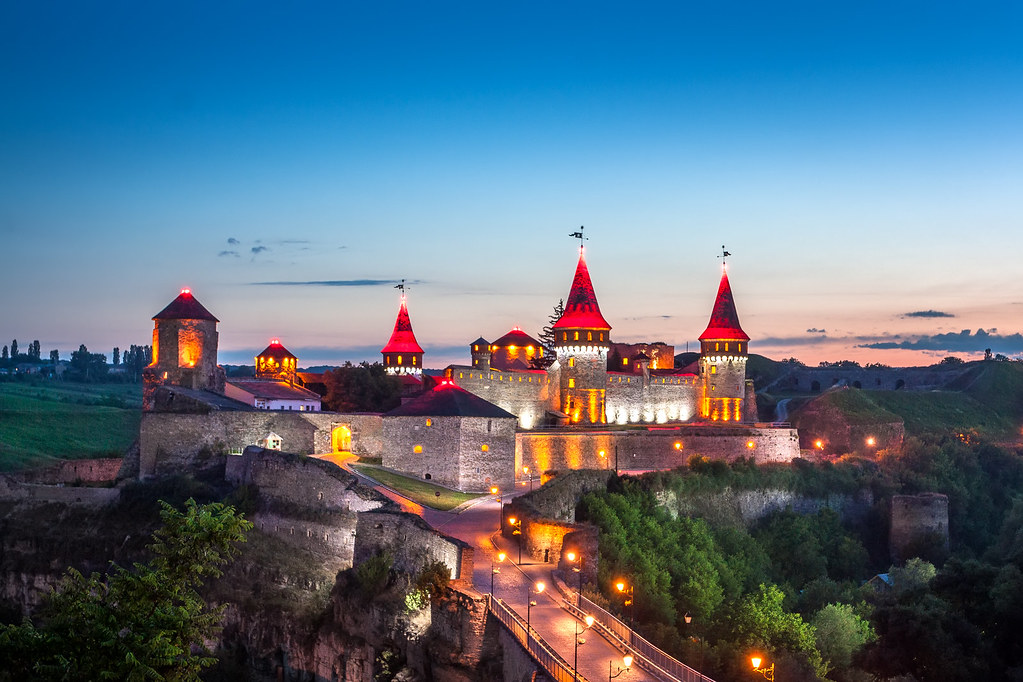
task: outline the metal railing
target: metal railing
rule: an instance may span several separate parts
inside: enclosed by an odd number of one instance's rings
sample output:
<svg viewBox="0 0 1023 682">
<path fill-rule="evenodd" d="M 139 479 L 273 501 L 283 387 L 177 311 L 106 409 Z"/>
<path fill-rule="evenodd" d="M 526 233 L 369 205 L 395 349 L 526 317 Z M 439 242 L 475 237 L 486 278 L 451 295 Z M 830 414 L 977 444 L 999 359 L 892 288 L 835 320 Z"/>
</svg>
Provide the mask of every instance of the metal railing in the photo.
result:
<svg viewBox="0 0 1023 682">
<path fill-rule="evenodd" d="M 663 672 L 679 682 L 715 682 L 710 678 L 684 664 L 664 652 L 640 636 L 610 613 L 576 592 L 579 610 L 594 617 L 597 623 L 627 646 L 634 654 L 649 662 L 658 669 L 655 673 Z"/>
<path fill-rule="evenodd" d="M 488 595 L 487 600 L 489 610 L 511 633 L 543 669 L 557 682 L 586 682 L 586 678 L 580 675 L 563 659 L 531 628 L 527 629 L 526 624 L 501 600 Z"/>
</svg>

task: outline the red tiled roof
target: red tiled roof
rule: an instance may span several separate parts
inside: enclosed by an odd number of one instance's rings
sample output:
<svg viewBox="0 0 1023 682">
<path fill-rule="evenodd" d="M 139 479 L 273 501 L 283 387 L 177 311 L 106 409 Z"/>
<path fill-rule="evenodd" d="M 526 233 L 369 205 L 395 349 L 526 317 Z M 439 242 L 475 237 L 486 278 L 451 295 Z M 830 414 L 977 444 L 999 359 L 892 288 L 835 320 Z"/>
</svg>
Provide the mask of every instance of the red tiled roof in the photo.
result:
<svg viewBox="0 0 1023 682">
<path fill-rule="evenodd" d="M 290 358 L 297 359 L 297 357 L 288 351 L 277 339 L 273 339 L 268 347 L 255 357 L 271 357 L 277 359 Z"/>
<path fill-rule="evenodd" d="M 750 337 L 741 328 L 736 311 L 733 297 L 728 278 L 727 273 L 723 270 L 712 314 L 707 328 L 699 338 L 699 340 L 735 340 L 748 341 Z"/>
<path fill-rule="evenodd" d="M 517 327 L 493 342 L 493 346 L 504 347 L 513 345 L 521 347 L 526 347 L 530 346 L 539 347 L 542 345 L 539 341 L 530 336 Z"/>
<path fill-rule="evenodd" d="M 507 418 L 516 419 L 514 415 L 491 403 L 455 385 L 452 380 L 441 378 L 437 386 L 418 397 L 384 414 L 385 417 L 400 416 L 422 416 L 441 417 L 445 416 Z"/>
<path fill-rule="evenodd" d="M 191 293 L 187 287 L 165 308 L 151 319 L 155 320 L 164 319 L 173 320 L 186 319 L 218 321 Z"/>
<path fill-rule="evenodd" d="M 580 255 L 570 292 L 562 315 L 553 326 L 554 329 L 569 328 L 602 329 L 610 331 L 611 327 L 603 317 L 600 311 L 585 261 L 583 252 L 580 248 Z"/>
<path fill-rule="evenodd" d="M 388 342 L 381 352 L 386 353 L 402 352 L 407 353 L 423 353 L 423 350 L 416 340 L 413 331 L 404 295 L 402 295 L 400 307 L 392 334 Z"/>
</svg>

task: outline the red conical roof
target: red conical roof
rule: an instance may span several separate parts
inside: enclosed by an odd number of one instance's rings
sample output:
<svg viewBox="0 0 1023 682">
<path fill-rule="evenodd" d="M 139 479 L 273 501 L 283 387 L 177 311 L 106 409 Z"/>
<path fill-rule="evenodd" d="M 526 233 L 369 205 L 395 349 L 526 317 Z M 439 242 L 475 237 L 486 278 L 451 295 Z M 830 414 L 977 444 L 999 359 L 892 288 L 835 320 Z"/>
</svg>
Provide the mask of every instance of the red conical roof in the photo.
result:
<svg viewBox="0 0 1023 682">
<path fill-rule="evenodd" d="M 611 328 L 600 312 L 582 249 L 580 249 L 580 255 L 572 285 L 562 316 L 553 326 L 554 329 L 567 328 L 603 329 L 610 330 Z"/>
<path fill-rule="evenodd" d="M 386 346 L 382 349 L 380 353 L 393 353 L 397 352 L 410 353 L 423 353 L 424 351 L 417 342 L 413 332 L 404 294 L 401 298 L 401 304 L 392 334 Z"/>
<path fill-rule="evenodd" d="M 157 320 L 161 319 L 176 320 L 182 319 L 219 321 L 192 295 L 190 289 L 184 288 L 178 296 L 152 319 Z"/>
<path fill-rule="evenodd" d="M 707 329 L 700 335 L 699 340 L 735 340 L 748 341 L 750 337 L 741 328 L 735 307 L 734 301 L 727 274 L 723 267 L 722 275 L 713 310 Z"/>
<path fill-rule="evenodd" d="M 277 359 L 292 358 L 297 360 L 297 357 L 287 350 L 278 339 L 272 339 L 270 345 L 255 357 L 271 357 Z"/>
</svg>

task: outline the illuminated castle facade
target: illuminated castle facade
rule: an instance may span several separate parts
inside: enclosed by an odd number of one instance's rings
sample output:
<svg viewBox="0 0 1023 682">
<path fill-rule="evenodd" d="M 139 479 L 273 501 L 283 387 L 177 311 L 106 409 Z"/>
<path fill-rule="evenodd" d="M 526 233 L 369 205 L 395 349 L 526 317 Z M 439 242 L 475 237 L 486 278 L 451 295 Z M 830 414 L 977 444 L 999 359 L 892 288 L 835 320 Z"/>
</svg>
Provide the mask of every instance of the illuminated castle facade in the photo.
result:
<svg viewBox="0 0 1023 682">
<path fill-rule="evenodd" d="M 673 348 L 662 344 L 612 344 L 611 326 L 601 313 L 582 249 L 563 314 L 553 326 L 556 360 L 546 368 L 532 360 L 544 357 L 541 343 L 516 328 L 493 343 L 480 338 L 470 344 L 472 364 L 447 367 L 452 380 L 459 386 L 518 416 L 520 428 L 530 429 L 557 424 L 592 426 L 612 424 L 683 422 L 702 420 L 717 422 L 750 422 L 756 419 L 752 387 L 745 374 L 749 338 L 740 326 L 727 274 L 723 269 L 710 321 L 702 336 L 700 361 L 689 367 L 675 369 Z"/>
</svg>

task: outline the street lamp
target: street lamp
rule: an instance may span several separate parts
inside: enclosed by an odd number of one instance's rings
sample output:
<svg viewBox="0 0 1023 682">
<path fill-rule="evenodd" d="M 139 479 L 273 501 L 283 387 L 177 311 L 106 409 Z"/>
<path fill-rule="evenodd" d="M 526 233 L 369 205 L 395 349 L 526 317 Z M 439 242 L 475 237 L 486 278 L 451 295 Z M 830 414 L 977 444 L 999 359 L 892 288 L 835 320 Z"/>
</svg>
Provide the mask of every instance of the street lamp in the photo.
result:
<svg viewBox="0 0 1023 682">
<path fill-rule="evenodd" d="M 629 621 L 631 628 L 634 616 L 634 586 L 628 585 L 623 581 L 621 581 L 616 583 L 616 588 L 623 596 L 623 617 L 627 607 L 632 606 Z"/>
<path fill-rule="evenodd" d="M 538 581 L 532 586 L 527 586 L 527 636 L 530 631 L 530 621 L 531 607 L 537 603 L 531 599 L 535 588 L 535 594 L 539 595 L 545 590 L 545 583 Z"/>
<path fill-rule="evenodd" d="M 577 605 L 581 605 L 582 587 L 582 582 L 583 578 L 582 574 L 584 565 L 584 557 L 581 552 L 577 555 L 575 551 L 569 551 L 566 555 L 567 562 L 575 563 L 578 558 L 578 566 L 573 566 L 572 571 L 578 573 L 578 594 L 580 599 L 577 601 Z"/>
<path fill-rule="evenodd" d="M 761 667 L 762 658 L 758 656 L 752 656 L 750 660 L 754 671 L 761 674 L 770 682 L 774 682 L 774 674 L 775 666 L 773 662 L 769 667 Z"/>
<path fill-rule="evenodd" d="M 521 519 L 517 519 L 514 517 L 509 517 L 508 522 L 514 529 L 512 533 L 514 535 L 518 535 L 518 564 L 521 565 L 522 561 L 522 544 Z"/>
<path fill-rule="evenodd" d="M 533 475 L 531 469 L 527 466 L 523 466 L 523 473 L 529 477 L 529 488 L 531 492 L 533 489 Z M 522 483 L 525 485 L 525 482 Z"/>
<path fill-rule="evenodd" d="M 492 558 L 491 588 L 490 593 L 492 597 L 494 594 L 494 576 L 500 572 L 500 568 L 496 567 L 495 563 Z M 497 562 L 503 562 L 507 555 L 503 552 L 500 552 L 497 556 Z"/>
<path fill-rule="evenodd" d="M 574 621 L 575 638 L 574 657 L 574 666 L 573 664 L 574 677 L 577 682 L 578 679 L 578 672 L 577 668 L 578 664 L 578 645 L 581 643 L 585 643 L 585 640 L 580 640 L 579 634 L 582 634 L 594 624 L 595 618 L 591 615 L 586 615 L 584 621 L 586 626 L 581 630 L 578 629 L 579 621 Z"/>
<path fill-rule="evenodd" d="M 630 670 L 633 659 L 632 655 L 626 654 L 623 659 L 624 668 L 619 665 L 618 671 L 612 675 L 612 668 L 613 660 L 609 660 L 609 681 L 621 675 L 621 674 Z"/>
</svg>

